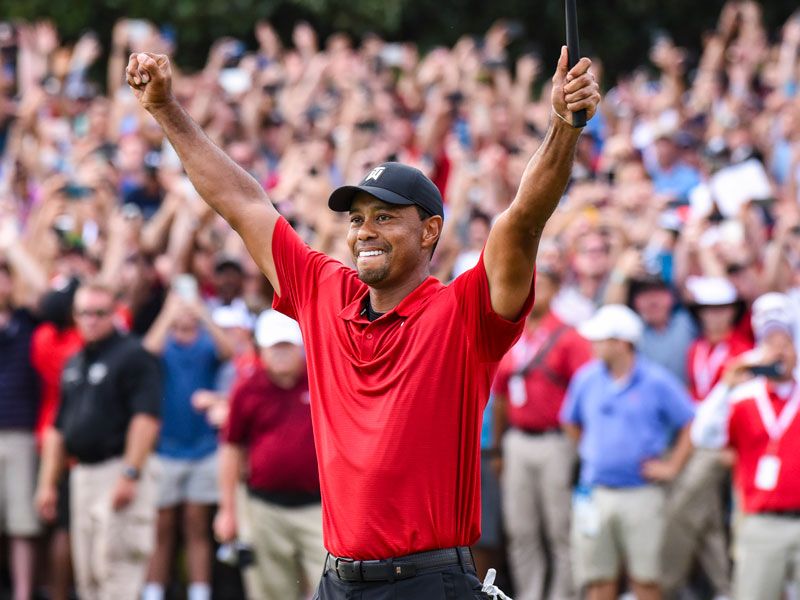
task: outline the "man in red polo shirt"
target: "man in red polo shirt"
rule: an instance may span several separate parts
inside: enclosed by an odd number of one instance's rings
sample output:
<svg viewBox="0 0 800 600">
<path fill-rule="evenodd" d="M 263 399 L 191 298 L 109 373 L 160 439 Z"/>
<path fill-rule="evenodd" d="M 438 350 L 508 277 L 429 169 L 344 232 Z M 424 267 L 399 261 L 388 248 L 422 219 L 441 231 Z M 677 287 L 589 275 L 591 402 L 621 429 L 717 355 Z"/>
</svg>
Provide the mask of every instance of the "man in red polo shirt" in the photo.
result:
<svg viewBox="0 0 800 600">
<path fill-rule="evenodd" d="M 570 555 L 570 524 L 573 477 L 577 457 L 574 443 L 562 432 L 559 416 L 568 385 L 576 371 L 593 357 L 591 345 L 571 327 L 563 323 L 550 309 L 551 300 L 558 294 L 560 278 L 554 270 L 539 265 L 537 272 L 535 301 L 522 336 L 502 361 L 495 382 L 494 427 L 496 440 L 502 439 L 504 529 L 509 541 L 509 560 L 518 600 L 554 598 L 565 600 L 577 596 L 573 587 Z M 551 591 L 546 594 L 545 583 L 549 578 Z M 553 566 L 548 579 L 548 562 Z"/>
<path fill-rule="evenodd" d="M 734 478 L 744 516 L 736 529 L 734 583 L 734 596 L 742 599 L 781 600 L 790 576 L 800 584 L 800 415 L 800 386 L 794 374 L 797 358 L 793 337 L 797 316 L 793 314 L 791 302 L 784 294 L 769 293 L 756 300 L 753 306 L 753 327 L 758 343 L 755 351 L 744 354 L 729 362 L 722 380 L 699 407 L 692 429 L 692 440 L 696 446 L 706 448 L 731 447 L 736 454 Z"/>
<path fill-rule="evenodd" d="M 319 480 L 312 430 L 308 383 L 301 332 L 297 322 L 273 310 L 267 310 L 258 318 L 255 335 L 263 363 L 253 367 L 231 394 L 228 422 L 222 433 L 219 472 L 220 508 L 214 523 L 215 534 L 221 542 L 230 542 L 238 536 L 253 547 L 255 564 L 242 572 L 248 598 L 303 598 L 301 583 L 314 583 L 324 567 L 325 553 L 323 546 Z M 240 474 L 246 464 L 247 492 L 236 497 Z"/>
<path fill-rule="evenodd" d="M 210 141 L 172 96 L 169 60 L 163 55 L 131 54 L 126 79 L 139 100 L 163 128 L 199 194 L 233 226 L 275 289 L 274 307 L 299 321 L 307 352 L 315 441 L 320 471 L 325 546 L 331 555 L 317 593 L 321 599 L 352 597 L 356 592 L 364 598 L 463 598 L 482 593 L 467 547 L 479 538 L 479 427 L 498 362 L 519 336 L 531 305 L 535 258 L 540 235 L 569 178 L 579 131 L 571 125 L 572 111 L 585 109 L 591 118 L 601 97 L 585 57 L 569 72 L 564 47 L 553 80 L 551 129 L 528 165 L 513 203 L 495 222 L 478 265 L 446 286 L 430 276 L 430 259 L 441 232 L 444 214 L 442 197 L 433 183 L 418 170 L 392 162 L 375 167 L 358 186 L 341 187 L 331 195 L 328 207 L 351 215 L 347 240 L 356 269 L 309 249 L 273 207 L 260 185 Z"/>
</svg>

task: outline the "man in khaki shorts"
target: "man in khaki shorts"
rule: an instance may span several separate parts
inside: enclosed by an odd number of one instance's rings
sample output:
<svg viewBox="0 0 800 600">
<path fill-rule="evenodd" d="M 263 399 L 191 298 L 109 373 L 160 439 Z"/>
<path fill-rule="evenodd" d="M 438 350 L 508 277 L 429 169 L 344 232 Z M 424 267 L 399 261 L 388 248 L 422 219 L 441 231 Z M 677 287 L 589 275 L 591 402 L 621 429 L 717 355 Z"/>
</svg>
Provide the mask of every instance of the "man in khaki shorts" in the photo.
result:
<svg viewBox="0 0 800 600">
<path fill-rule="evenodd" d="M 158 433 L 161 396 L 160 375 L 156 359 L 144 350 L 135 338 L 118 333 L 114 326 L 114 291 L 100 283 L 87 283 L 77 289 L 73 314 L 86 346 L 67 363 L 62 376 L 61 404 L 55 423 L 45 434 L 36 500 L 37 507 L 44 520 L 55 519 L 58 496 L 57 485 L 67 455 L 78 460 L 70 475 L 70 530 L 74 571 L 81 600 L 134 600 L 139 597 L 149 556 L 153 549 L 155 534 L 157 479 L 148 457 L 152 450 Z"/>
<path fill-rule="evenodd" d="M 588 600 L 617 599 L 617 582 L 623 569 L 628 573 L 632 589 L 638 600 L 660 599 L 661 555 L 664 526 L 664 491 L 657 483 L 673 479 L 680 471 L 691 453 L 689 424 L 693 416 L 692 403 L 682 385 L 670 372 L 638 355 L 635 349 L 644 328 L 639 317 L 625 305 L 607 305 L 579 327 L 579 333 L 592 342 L 596 360 L 589 363 L 576 374 L 569 387 L 561 415 L 564 428 L 578 442 L 581 465 L 580 485 L 573 500 L 573 564 L 578 585 L 586 588 Z M 677 433 L 678 440 L 668 460 L 661 458 Z"/>
</svg>

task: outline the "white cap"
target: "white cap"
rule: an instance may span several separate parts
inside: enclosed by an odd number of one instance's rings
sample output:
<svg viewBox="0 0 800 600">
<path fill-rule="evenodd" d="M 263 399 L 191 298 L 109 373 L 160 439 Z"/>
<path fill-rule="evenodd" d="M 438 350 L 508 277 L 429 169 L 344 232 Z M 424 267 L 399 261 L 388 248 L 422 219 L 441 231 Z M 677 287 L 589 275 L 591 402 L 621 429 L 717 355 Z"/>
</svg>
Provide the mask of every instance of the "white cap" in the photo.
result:
<svg viewBox="0 0 800 600">
<path fill-rule="evenodd" d="M 793 337 L 796 320 L 796 311 L 791 299 L 784 293 L 770 292 L 761 296 L 755 300 L 752 306 L 752 313 L 751 322 L 756 338 L 760 340 L 764 338 L 768 332 L 774 329 L 782 329 Z"/>
<path fill-rule="evenodd" d="M 270 347 L 283 342 L 293 344 L 299 346 L 303 345 L 302 334 L 298 323 L 294 320 L 274 310 L 270 309 L 261 313 L 257 320 L 255 334 L 257 344 L 261 347 Z"/>
<path fill-rule="evenodd" d="M 600 341 L 610 339 L 617 339 L 629 342 L 635 345 L 639 342 L 644 328 L 643 323 L 639 316 L 627 306 L 618 304 L 612 304 L 601 307 L 593 316 L 578 327 L 578 332 L 589 341 Z"/>
<path fill-rule="evenodd" d="M 695 304 L 701 306 L 723 306 L 736 303 L 738 299 L 738 294 L 735 287 L 728 279 L 721 277 L 689 276 L 686 281 L 686 286 Z"/>
<path fill-rule="evenodd" d="M 222 328 L 232 328 L 236 327 L 252 331 L 254 324 L 254 318 L 244 304 L 235 302 L 229 305 L 220 306 L 214 309 L 212 313 L 212 319 L 215 324 Z"/>
</svg>

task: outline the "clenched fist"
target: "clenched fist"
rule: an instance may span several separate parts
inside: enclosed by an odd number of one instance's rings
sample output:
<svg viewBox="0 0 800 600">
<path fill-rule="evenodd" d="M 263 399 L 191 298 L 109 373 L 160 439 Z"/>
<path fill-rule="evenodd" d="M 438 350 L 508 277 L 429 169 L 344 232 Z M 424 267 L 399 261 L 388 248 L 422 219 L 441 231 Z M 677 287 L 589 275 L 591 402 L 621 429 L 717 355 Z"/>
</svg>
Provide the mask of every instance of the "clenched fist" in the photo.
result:
<svg viewBox="0 0 800 600">
<path fill-rule="evenodd" d="M 126 77 L 128 85 L 132 88 L 137 99 L 146 110 L 151 111 L 170 102 L 173 98 L 171 87 L 171 69 L 168 57 L 164 55 L 149 53 L 132 53 L 126 69 Z"/>
</svg>

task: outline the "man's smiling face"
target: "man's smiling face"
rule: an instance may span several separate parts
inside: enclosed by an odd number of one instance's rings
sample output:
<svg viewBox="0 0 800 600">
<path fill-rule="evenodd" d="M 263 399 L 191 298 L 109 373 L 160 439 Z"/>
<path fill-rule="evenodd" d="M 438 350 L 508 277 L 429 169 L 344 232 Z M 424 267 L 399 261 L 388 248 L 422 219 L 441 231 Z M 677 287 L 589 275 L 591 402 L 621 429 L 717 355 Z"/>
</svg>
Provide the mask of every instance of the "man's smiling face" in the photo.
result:
<svg viewBox="0 0 800 600">
<path fill-rule="evenodd" d="M 421 219 L 417 209 L 414 205 L 402 206 L 386 203 L 364 192 L 360 192 L 353 200 L 350 211 L 350 225 L 347 240 L 360 279 L 370 287 L 384 288 L 401 283 L 403 279 L 418 271 L 420 264 L 430 262 L 432 244 L 430 237 L 431 219 Z"/>
</svg>

